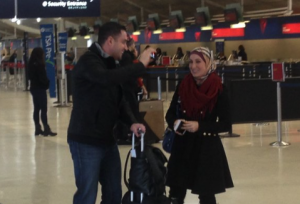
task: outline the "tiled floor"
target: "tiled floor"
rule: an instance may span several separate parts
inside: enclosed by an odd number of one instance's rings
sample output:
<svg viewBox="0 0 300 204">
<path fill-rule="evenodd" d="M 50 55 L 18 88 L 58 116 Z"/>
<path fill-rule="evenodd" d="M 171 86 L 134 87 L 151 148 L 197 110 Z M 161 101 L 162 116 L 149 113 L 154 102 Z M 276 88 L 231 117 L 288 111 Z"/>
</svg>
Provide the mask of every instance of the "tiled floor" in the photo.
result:
<svg viewBox="0 0 300 204">
<path fill-rule="evenodd" d="M 58 137 L 35 137 L 32 115 L 31 93 L 0 87 L 0 204 L 63 204 L 72 203 L 72 198 L 75 188 L 72 162 L 66 140 L 66 132 L 70 116 L 71 108 L 52 108 L 53 100 L 49 99 L 48 119 L 52 129 L 58 132 Z M 237 138 L 226 138 L 222 140 L 227 154 L 235 187 L 222 194 L 216 196 L 219 204 L 300 204 L 300 134 L 298 130 L 300 126 L 300 121 L 283 122 L 283 140 L 291 142 L 290 146 L 282 148 L 270 147 L 269 143 L 276 141 L 276 123 L 257 126 L 251 124 L 233 125 L 234 133 L 242 135 Z M 121 157 L 123 163 L 129 148 L 128 146 L 120 146 Z M 197 203 L 197 196 L 188 194 L 186 201 L 187 204 Z M 125 193 L 125 185 L 122 189 Z"/>
</svg>

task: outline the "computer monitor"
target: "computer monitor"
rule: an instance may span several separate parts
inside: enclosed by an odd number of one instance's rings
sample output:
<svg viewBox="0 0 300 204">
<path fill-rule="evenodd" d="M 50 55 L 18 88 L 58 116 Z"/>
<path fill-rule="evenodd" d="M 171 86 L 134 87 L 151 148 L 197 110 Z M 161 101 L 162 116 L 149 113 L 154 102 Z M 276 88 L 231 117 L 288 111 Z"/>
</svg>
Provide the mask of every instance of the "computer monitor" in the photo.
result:
<svg viewBox="0 0 300 204">
<path fill-rule="evenodd" d="M 177 16 L 178 15 L 171 15 L 169 18 L 170 27 L 174 28 L 175 29 L 180 28 L 180 24 L 179 19 Z"/>
<path fill-rule="evenodd" d="M 126 26 L 126 30 L 129 32 L 134 32 L 138 30 L 138 24 L 136 16 L 132 16 L 128 17 L 128 20 Z"/>
<path fill-rule="evenodd" d="M 239 21 L 238 13 L 237 12 L 236 8 L 228 8 L 230 9 L 226 9 L 225 8 L 224 13 L 225 22 L 232 23 L 238 23 Z"/>
<path fill-rule="evenodd" d="M 178 11 L 172 11 L 170 14 L 169 20 L 170 26 L 171 27 L 175 29 L 180 28 L 183 26 L 183 16 L 181 10 L 176 10 Z"/>
<path fill-rule="evenodd" d="M 147 26 L 149 30 L 157 30 L 158 28 L 158 26 L 156 22 L 155 23 L 155 19 L 151 18 L 150 17 L 147 21 Z"/>
<path fill-rule="evenodd" d="M 207 26 L 207 19 L 205 13 L 206 12 L 198 12 L 196 13 L 195 14 L 195 24 L 198 25 L 203 26 Z"/>
<path fill-rule="evenodd" d="M 158 14 L 156 13 L 152 13 L 154 14 L 149 14 L 148 16 L 147 25 L 148 29 L 152 30 L 156 30 L 160 28 L 160 19 Z"/>
</svg>

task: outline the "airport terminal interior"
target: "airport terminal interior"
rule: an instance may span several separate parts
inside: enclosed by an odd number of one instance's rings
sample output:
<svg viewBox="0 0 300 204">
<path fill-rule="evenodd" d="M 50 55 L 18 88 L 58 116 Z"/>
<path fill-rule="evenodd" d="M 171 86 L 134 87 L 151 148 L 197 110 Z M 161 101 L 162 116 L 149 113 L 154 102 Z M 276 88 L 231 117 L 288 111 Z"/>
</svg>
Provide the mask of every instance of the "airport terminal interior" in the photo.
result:
<svg viewBox="0 0 300 204">
<path fill-rule="evenodd" d="M 221 133 L 221 138 L 227 157 L 234 185 L 224 193 L 216 194 L 217 204 L 300 204 L 300 54 L 300 0 L 224 0 L 220 1 L 204 0 L 100 0 L 80 0 L 75 1 L 55 0 L 50 1 L 32 0 L 0 0 L 0 185 L 0 204 L 70 204 L 76 191 L 73 164 L 67 140 L 67 131 L 73 104 L 66 100 L 72 100 L 71 74 L 76 62 L 92 43 L 97 40 L 99 28 L 106 22 L 118 22 L 127 28 L 128 36 L 136 42 L 135 48 L 140 54 L 148 44 L 156 50 L 155 58 L 147 68 L 144 80 L 150 99 L 161 99 L 163 104 L 162 116 L 160 124 L 163 132 L 167 126 L 163 118 L 169 107 L 176 85 L 189 71 L 188 67 L 190 51 L 196 47 L 203 46 L 213 50 L 210 54 L 217 64 L 216 72 L 229 91 L 232 113 L 232 134 Z M 27 62 L 34 47 L 42 47 L 46 50 L 47 70 L 50 86 L 48 93 L 48 122 L 53 132 L 57 132 L 57 137 L 34 136 L 35 128 L 33 120 L 33 105 L 26 78 Z M 123 171 L 127 154 L 131 148 L 129 144 L 119 146 Z M 185 204 L 199 204 L 198 196 L 188 191 Z M 281 102 L 283 121 L 277 122 L 277 101 Z M 170 155 L 162 149 L 162 138 L 152 146 L 160 148 L 168 159 Z M 101 189 L 99 184 L 97 203 L 101 203 Z M 128 191 L 122 180 L 123 195 Z M 276 142 L 286 145 L 274 146 Z M 159 120 L 153 118 L 157 126 Z M 155 81 L 159 75 L 161 81 Z M 277 98 L 281 92 L 282 97 Z M 240 56 L 241 51 L 245 52 Z"/>
<path fill-rule="evenodd" d="M 74 180 L 73 165 L 67 141 L 67 129 L 72 107 L 58 108 L 54 106 L 55 99 L 48 99 L 48 119 L 52 129 L 59 134 L 55 137 L 34 136 L 34 124 L 32 118 L 33 105 L 30 93 L 22 90 L 0 86 L 0 102 L 1 106 L 0 125 L 0 204 L 13 204 L 17 203 L 28 204 L 63 204 L 72 202 L 72 197 L 76 189 Z M 222 141 L 225 149 L 235 187 L 228 189 L 226 193 L 216 195 L 218 204 L 270 204 L 298 204 L 300 199 L 299 187 L 300 183 L 299 175 L 300 163 L 300 121 L 282 122 L 282 140 L 292 145 L 284 147 L 271 147 L 270 143 L 277 141 L 277 122 L 265 123 L 237 124 L 233 126 L 233 132 L 241 137 L 224 137 Z M 120 145 L 119 148 L 123 167 L 130 145 Z M 198 197 L 188 192 L 186 200 L 186 204 L 193 204 L 198 203 Z M 166 100 L 163 105 L 166 112 L 170 101 Z M 100 202 L 101 189 L 99 189 L 97 204 Z M 122 181 L 123 193 L 128 191 Z M 156 143 L 155 146 L 161 148 L 161 143 Z M 166 157 L 170 156 L 165 152 Z"/>
</svg>

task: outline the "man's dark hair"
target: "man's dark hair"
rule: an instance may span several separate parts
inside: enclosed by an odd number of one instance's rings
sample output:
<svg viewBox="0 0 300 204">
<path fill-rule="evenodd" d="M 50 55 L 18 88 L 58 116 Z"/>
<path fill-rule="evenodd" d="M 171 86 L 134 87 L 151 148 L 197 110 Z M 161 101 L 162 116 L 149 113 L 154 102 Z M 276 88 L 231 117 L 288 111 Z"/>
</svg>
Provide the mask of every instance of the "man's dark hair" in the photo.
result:
<svg viewBox="0 0 300 204">
<path fill-rule="evenodd" d="M 99 28 L 98 39 L 98 43 L 102 46 L 108 38 L 110 36 L 114 37 L 114 38 L 121 34 L 122 29 L 123 30 L 126 31 L 126 30 L 125 26 L 120 25 L 119 23 L 113 22 L 108 22 Z"/>
</svg>

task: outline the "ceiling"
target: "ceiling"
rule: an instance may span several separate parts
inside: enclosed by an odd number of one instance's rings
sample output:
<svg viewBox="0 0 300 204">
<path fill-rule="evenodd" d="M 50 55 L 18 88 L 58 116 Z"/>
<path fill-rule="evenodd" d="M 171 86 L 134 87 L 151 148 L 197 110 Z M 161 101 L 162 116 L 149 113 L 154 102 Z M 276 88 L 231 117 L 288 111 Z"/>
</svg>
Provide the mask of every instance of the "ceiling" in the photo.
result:
<svg viewBox="0 0 300 204">
<path fill-rule="evenodd" d="M 113 18 L 118 19 L 120 23 L 125 24 L 129 16 L 136 16 L 140 24 L 148 19 L 148 14 L 154 13 L 158 13 L 161 21 L 168 20 L 170 11 L 181 10 L 185 20 L 186 18 L 193 17 L 197 7 L 208 6 L 212 19 L 222 20 L 218 14 L 223 14 L 223 10 L 227 4 L 238 3 L 242 4 L 244 10 L 243 14 L 252 18 L 271 17 L 293 14 L 291 15 L 300 15 L 300 0 L 217 0 L 159 0 L 101 0 L 101 17 L 77 18 L 64 18 L 66 24 L 64 27 L 72 26 L 77 27 L 82 23 L 86 23 L 90 26 L 92 26 L 96 20 L 101 20 L 102 22 L 106 22 Z M 39 24 L 50 23 L 54 23 L 59 24 L 60 20 L 59 18 L 55 19 L 44 19 L 38 24 L 35 19 L 22 20 L 21 26 L 16 25 L 16 23 L 12 23 L 8 20 L 0 21 L 0 36 L 9 36 L 14 35 L 16 28 L 16 33 L 18 37 L 23 37 L 24 27 L 29 28 L 30 37 L 35 37 L 39 36 L 38 30 Z M 292 12 L 288 13 L 288 5 L 292 6 Z M 253 14 L 253 11 L 260 11 L 263 10 L 263 12 Z"/>
</svg>

